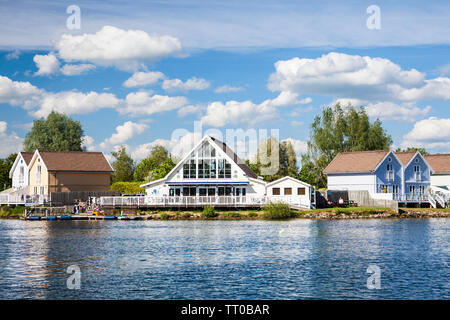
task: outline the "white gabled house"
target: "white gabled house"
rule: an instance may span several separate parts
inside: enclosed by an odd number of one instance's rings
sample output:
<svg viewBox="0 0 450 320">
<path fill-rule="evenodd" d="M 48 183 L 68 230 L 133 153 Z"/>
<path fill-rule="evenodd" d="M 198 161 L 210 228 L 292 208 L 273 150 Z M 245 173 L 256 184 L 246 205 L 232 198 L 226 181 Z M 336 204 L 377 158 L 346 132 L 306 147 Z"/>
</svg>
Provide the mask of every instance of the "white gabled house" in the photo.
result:
<svg viewBox="0 0 450 320">
<path fill-rule="evenodd" d="M 315 207 L 315 189 L 311 185 L 299 180 L 289 176 L 284 177 L 266 184 L 266 192 L 268 196 L 273 201 L 282 201 L 291 197 L 297 198 L 301 204 L 305 204 L 310 207 Z"/>
<path fill-rule="evenodd" d="M 283 200 L 285 202 L 310 207 L 311 203 L 310 196 L 312 187 L 300 181 L 290 178 L 283 178 L 268 184 L 248 167 L 226 144 L 213 137 L 206 135 L 164 178 L 141 185 L 145 188 L 147 203 L 158 203 L 158 201 L 168 201 L 175 204 L 182 204 L 189 200 L 193 205 L 197 201 L 207 201 L 214 205 L 233 203 L 249 204 L 261 204 L 271 201 Z M 290 187 L 293 191 L 282 198 L 268 194 L 268 185 L 271 191 L 278 189 L 286 190 Z"/>
<path fill-rule="evenodd" d="M 9 172 L 9 176 L 12 180 L 12 187 L 13 191 L 23 190 L 26 192 L 29 185 L 29 170 L 28 166 L 33 156 L 34 152 L 19 152 Z"/>
<path fill-rule="evenodd" d="M 146 188 L 146 196 L 237 196 L 256 195 L 258 191 L 263 189 L 263 181 L 224 143 L 210 136 L 206 136 L 163 178 L 140 186 Z"/>
</svg>

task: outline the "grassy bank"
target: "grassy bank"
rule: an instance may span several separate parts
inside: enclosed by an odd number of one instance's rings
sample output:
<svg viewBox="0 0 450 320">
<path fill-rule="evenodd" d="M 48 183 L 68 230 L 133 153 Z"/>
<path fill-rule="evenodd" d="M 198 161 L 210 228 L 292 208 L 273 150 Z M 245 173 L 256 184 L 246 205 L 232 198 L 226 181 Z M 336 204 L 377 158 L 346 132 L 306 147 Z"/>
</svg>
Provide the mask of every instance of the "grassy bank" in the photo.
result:
<svg viewBox="0 0 450 320">
<path fill-rule="evenodd" d="M 398 213 L 385 208 L 367 207 L 333 208 L 318 209 L 301 211 L 291 210 L 287 205 L 275 204 L 271 204 L 259 210 L 244 210 L 240 209 L 232 210 L 218 210 L 212 207 L 206 207 L 203 209 L 184 211 L 160 210 L 137 210 L 137 212 L 124 212 L 123 214 L 144 216 L 146 219 L 153 220 L 263 220 L 312 219 L 372 219 L 395 218 L 438 218 L 436 217 L 450 218 L 450 208 L 444 209 L 422 208 L 401 208 Z M 0 206 L 0 219 L 3 218 L 7 219 L 18 218 L 23 214 L 24 208 L 22 205 L 15 208 L 4 206 Z M 120 210 L 116 210 L 109 215 L 120 215 Z"/>
<path fill-rule="evenodd" d="M 25 208 L 24 206 L 8 207 L 10 206 L 0 206 L 0 218 L 18 218 L 23 215 Z"/>
</svg>

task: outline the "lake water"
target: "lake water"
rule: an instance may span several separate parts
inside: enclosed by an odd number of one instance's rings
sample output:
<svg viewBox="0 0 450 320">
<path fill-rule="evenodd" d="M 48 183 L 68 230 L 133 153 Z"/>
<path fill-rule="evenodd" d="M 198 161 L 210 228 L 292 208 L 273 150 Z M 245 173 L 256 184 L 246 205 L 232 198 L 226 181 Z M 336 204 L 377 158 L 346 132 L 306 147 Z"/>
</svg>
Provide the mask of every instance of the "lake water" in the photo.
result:
<svg viewBox="0 0 450 320">
<path fill-rule="evenodd" d="M 51 222 L 7 220 L 0 220 L 0 299 L 311 299 L 450 299 L 450 219 L 409 219 L 405 220 L 296 220 L 284 222 L 252 221 L 57 221 Z M 80 289 L 67 289 L 67 268 L 72 265 L 80 267 Z M 368 289 L 367 280 L 372 274 L 366 272 L 370 264 L 380 267 L 380 289 Z"/>
</svg>

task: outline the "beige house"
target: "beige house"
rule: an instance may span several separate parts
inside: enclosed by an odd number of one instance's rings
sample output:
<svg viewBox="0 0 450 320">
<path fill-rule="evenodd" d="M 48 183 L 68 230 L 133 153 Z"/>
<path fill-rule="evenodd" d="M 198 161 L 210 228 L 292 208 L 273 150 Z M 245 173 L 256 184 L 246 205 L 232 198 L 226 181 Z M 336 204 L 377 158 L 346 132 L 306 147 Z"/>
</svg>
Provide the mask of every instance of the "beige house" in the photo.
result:
<svg viewBox="0 0 450 320">
<path fill-rule="evenodd" d="M 29 194 L 34 195 L 50 196 L 52 192 L 87 191 L 108 191 L 110 188 L 110 176 L 113 169 L 102 152 L 71 152 L 63 151 L 53 152 L 36 150 L 29 164 Z"/>
</svg>

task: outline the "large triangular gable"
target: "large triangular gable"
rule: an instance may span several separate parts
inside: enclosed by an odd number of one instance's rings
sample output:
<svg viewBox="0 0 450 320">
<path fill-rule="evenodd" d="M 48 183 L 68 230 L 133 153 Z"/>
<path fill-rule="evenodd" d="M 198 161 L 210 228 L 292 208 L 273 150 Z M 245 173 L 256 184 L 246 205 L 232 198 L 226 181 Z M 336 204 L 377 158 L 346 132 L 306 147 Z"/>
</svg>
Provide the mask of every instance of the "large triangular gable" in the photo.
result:
<svg viewBox="0 0 450 320">
<path fill-rule="evenodd" d="M 202 146 L 205 141 L 206 141 L 215 149 L 217 154 L 220 155 L 231 163 L 235 163 L 240 171 L 246 176 L 248 176 L 247 172 L 244 171 L 237 161 L 234 160 L 232 154 L 231 156 L 218 145 L 209 135 L 205 135 L 181 160 L 162 180 L 166 180 L 179 170 L 182 166 L 190 157 L 194 153 Z M 151 183 L 148 183 L 141 186 L 149 185 Z"/>
<path fill-rule="evenodd" d="M 24 158 L 24 155 L 28 157 L 31 154 L 35 154 L 31 152 L 19 152 L 17 155 L 15 160 L 10 170 L 9 174 L 9 178 L 12 178 L 13 173 L 15 169 L 18 164 L 20 159 L 22 159 L 24 162 L 26 167 L 28 168 L 28 165 L 30 161 L 31 163 L 31 159 L 28 160 L 28 164 L 25 156 Z"/>
<path fill-rule="evenodd" d="M 416 153 L 404 167 L 406 169 L 418 155 L 421 157 L 424 162 L 430 169 L 432 173 L 435 173 L 435 171 L 432 167 L 427 161 L 423 155 L 418 151 Z"/>
<path fill-rule="evenodd" d="M 403 167 L 403 163 L 402 162 L 397 156 L 393 150 L 390 150 L 386 155 L 378 164 L 376 167 L 373 172 L 376 172 L 380 166 L 385 160 L 386 159 L 391 155 L 392 156 L 397 160 L 401 167 L 402 165 Z"/>
<path fill-rule="evenodd" d="M 41 164 L 45 167 L 45 170 L 47 170 L 47 167 L 44 161 L 44 160 L 40 154 L 38 149 L 36 149 L 30 162 L 28 165 L 28 167 L 29 171 L 32 167 L 34 163 L 37 160 L 38 156 L 41 160 Z"/>
</svg>

